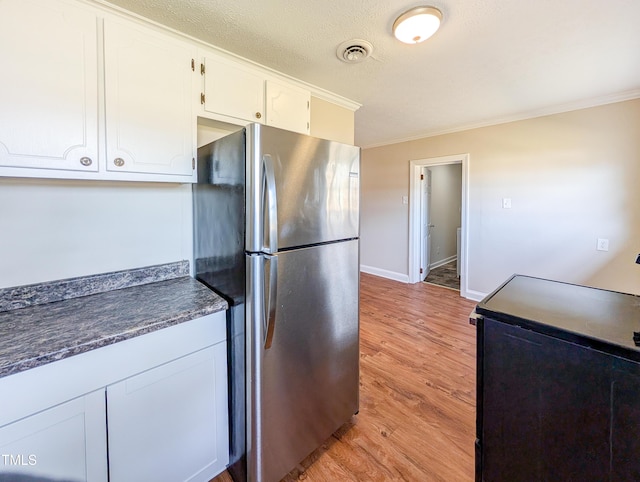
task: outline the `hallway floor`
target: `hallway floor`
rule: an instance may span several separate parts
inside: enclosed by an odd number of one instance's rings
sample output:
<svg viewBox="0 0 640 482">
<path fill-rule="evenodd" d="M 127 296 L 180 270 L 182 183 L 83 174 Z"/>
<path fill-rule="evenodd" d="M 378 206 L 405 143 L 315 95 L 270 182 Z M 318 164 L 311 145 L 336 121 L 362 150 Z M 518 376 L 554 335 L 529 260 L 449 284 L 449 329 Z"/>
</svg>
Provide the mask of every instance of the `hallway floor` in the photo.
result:
<svg viewBox="0 0 640 482">
<path fill-rule="evenodd" d="M 451 289 L 460 290 L 460 279 L 457 275 L 457 259 L 437 268 L 431 269 L 424 282 L 446 287 Z"/>
</svg>

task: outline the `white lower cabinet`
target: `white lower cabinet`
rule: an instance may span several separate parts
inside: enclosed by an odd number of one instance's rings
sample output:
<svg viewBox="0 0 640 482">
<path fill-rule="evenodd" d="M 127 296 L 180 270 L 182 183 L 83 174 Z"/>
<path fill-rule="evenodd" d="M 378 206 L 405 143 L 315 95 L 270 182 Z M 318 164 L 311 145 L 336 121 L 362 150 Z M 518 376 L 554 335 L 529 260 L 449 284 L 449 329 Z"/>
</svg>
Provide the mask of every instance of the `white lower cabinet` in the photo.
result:
<svg viewBox="0 0 640 482">
<path fill-rule="evenodd" d="M 0 480 L 87 482 L 126 482 L 133 481 L 208 482 L 226 468 L 229 455 L 227 397 L 226 319 L 222 311 L 12 375 L 0 379 Z"/>
<path fill-rule="evenodd" d="M 195 481 L 207 481 L 225 469 L 228 459 L 227 455 L 228 443 L 226 438 L 227 412 L 219 408 L 226 408 L 226 390 L 221 391 L 216 381 L 225 377 L 226 352 L 224 344 L 219 344 L 107 387 L 107 404 L 109 439 L 109 473 L 111 482 L 152 480 L 156 482 Z"/>
<path fill-rule="evenodd" d="M 51 480 L 107 482 L 107 442 L 105 418 L 105 391 L 102 389 L 77 398 L 0 428 L 0 480 L 22 480 L 21 476 L 31 476 L 36 478 L 23 480 L 37 480 L 45 482 Z"/>
</svg>

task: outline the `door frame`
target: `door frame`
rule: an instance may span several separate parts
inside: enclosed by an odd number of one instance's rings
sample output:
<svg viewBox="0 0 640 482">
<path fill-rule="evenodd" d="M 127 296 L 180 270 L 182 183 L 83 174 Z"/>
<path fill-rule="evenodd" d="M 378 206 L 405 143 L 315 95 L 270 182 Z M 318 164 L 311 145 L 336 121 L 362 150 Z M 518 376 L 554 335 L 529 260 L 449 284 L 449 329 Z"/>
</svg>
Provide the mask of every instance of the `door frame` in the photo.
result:
<svg viewBox="0 0 640 482">
<path fill-rule="evenodd" d="M 416 283 L 420 281 L 420 235 L 421 231 L 420 224 L 420 171 L 422 167 L 461 163 L 462 168 L 461 205 L 461 229 L 460 266 L 460 296 L 468 298 L 467 274 L 468 270 L 468 205 L 469 175 L 468 175 L 470 155 L 467 153 L 438 157 L 410 160 L 409 223 L 409 244 L 408 248 L 409 262 L 409 283 Z"/>
</svg>

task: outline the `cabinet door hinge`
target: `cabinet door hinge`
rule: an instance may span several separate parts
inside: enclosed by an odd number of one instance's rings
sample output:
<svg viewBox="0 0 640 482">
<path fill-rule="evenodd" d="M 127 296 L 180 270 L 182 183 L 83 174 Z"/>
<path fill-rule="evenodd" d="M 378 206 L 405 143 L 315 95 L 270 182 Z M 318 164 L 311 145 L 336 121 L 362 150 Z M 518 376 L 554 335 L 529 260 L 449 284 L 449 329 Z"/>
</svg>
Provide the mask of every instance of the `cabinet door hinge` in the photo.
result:
<svg viewBox="0 0 640 482">
<path fill-rule="evenodd" d="M 191 59 L 191 65 L 192 71 L 195 71 L 195 59 Z"/>
<path fill-rule="evenodd" d="M 192 170 L 195 170 L 195 158 L 192 158 Z"/>
<path fill-rule="evenodd" d="M 310 108 L 310 101 L 307 101 L 307 110 L 311 109 Z"/>
<path fill-rule="evenodd" d="M 200 66 L 200 71 L 201 75 L 204 75 L 205 73 L 205 67 L 204 63 L 201 63 Z"/>
<path fill-rule="evenodd" d="M 424 273 L 423 272 L 423 268 L 420 268 L 420 274 Z"/>
<path fill-rule="evenodd" d="M 200 98 L 201 104 L 205 104 L 205 94 L 203 93 L 201 93 L 201 97 Z"/>
<path fill-rule="evenodd" d="M 424 180 L 424 176 L 422 173 L 420 176 L 420 180 Z"/>
</svg>

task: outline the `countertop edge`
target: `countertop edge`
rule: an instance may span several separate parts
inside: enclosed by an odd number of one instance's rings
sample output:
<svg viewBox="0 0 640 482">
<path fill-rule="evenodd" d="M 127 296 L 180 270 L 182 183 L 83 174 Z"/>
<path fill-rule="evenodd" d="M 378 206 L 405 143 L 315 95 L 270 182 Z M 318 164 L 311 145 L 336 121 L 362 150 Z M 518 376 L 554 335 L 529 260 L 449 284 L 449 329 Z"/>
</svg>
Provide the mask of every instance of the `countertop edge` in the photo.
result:
<svg viewBox="0 0 640 482">
<path fill-rule="evenodd" d="M 499 322 L 529 330 L 551 337 L 590 348 L 605 353 L 622 358 L 635 361 L 640 363 L 640 352 L 612 342 L 600 339 L 581 333 L 555 327 L 540 321 L 530 319 L 511 314 L 498 311 L 487 308 L 478 304 L 476 307 L 476 312 L 483 317 L 492 319 Z"/>
<path fill-rule="evenodd" d="M 26 360 L 22 360 L 14 364 L 0 367 L 0 378 L 8 376 L 70 357 L 84 353 L 156 331 L 173 326 L 228 309 L 228 303 L 221 298 L 221 302 L 202 309 L 185 312 L 181 315 L 159 321 L 131 330 L 78 345 L 68 347 L 64 349 Z"/>
</svg>

